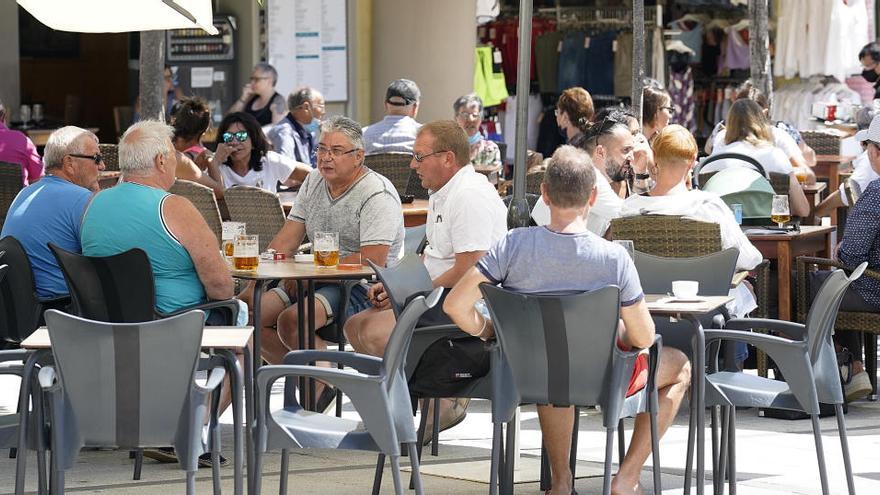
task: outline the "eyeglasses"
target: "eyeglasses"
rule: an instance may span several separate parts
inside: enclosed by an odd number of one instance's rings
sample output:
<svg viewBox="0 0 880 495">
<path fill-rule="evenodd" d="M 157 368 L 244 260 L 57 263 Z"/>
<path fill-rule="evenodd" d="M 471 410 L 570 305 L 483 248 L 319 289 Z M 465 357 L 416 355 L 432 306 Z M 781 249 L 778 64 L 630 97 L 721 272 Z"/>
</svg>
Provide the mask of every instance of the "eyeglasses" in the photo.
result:
<svg viewBox="0 0 880 495">
<path fill-rule="evenodd" d="M 336 159 L 340 158 L 345 155 L 358 151 L 359 148 L 354 148 L 350 150 L 346 151 L 340 148 L 329 148 L 322 146 L 317 146 L 316 153 L 317 157 L 321 157 L 332 156 L 332 158 Z"/>
<path fill-rule="evenodd" d="M 234 133 L 230 132 L 226 132 L 222 134 L 222 139 L 224 143 L 230 143 L 234 139 L 239 142 L 247 141 L 249 137 L 247 131 L 239 131 Z"/>
<path fill-rule="evenodd" d="M 468 112 L 459 112 L 457 117 L 467 120 L 467 119 L 480 120 L 482 115 L 482 112 L 476 112 L 472 113 Z"/>
<path fill-rule="evenodd" d="M 93 155 L 77 154 L 72 154 L 72 153 L 68 156 L 79 158 L 92 160 L 97 165 L 102 164 L 103 158 L 101 154 L 97 153 Z"/>
<path fill-rule="evenodd" d="M 672 106 L 664 106 L 660 108 L 666 110 L 672 115 L 676 114 L 675 113 L 675 108 Z"/>
<path fill-rule="evenodd" d="M 271 76 L 253 76 L 249 78 L 251 82 L 257 82 L 261 80 L 270 79 L 271 79 Z"/>
<path fill-rule="evenodd" d="M 416 162 L 420 163 L 424 161 L 428 157 L 442 153 L 448 152 L 450 150 L 439 150 L 426 154 L 422 155 L 418 153 L 414 153 L 413 156 Z"/>
</svg>

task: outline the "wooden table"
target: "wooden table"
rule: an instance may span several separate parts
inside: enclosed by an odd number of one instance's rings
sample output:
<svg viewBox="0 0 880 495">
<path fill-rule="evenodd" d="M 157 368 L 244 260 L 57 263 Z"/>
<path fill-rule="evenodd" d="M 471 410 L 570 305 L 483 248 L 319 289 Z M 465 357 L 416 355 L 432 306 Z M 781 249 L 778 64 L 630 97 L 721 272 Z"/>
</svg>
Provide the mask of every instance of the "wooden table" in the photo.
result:
<svg viewBox="0 0 880 495">
<path fill-rule="evenodd" d="M 829 257 L 836 242 L 836 226 L 801 226 L 800 232 L 791 232 L 768 234 L 748 234 L 749 227 L 744 228 L 749 240 L 761 253 L 766 259 L 777 260 L 778 284 L 777 294 L 778 298 L 778 316 L 780 320 L 791 321 L 791 293 L 790 280 L 792 263 L 797 256 L 810 255 L 822 255 Z"/>
<path fill-rule="evenodd" d="M 404 227 L 410 227 L 423 225 L 427 222 L 428 204 L 428 200 L 424 199 L 416 199 L 411 203 L 402 203 L 402 207 L 404 219 Z M 291 208 L 297 193 L 288 191 L 289 192 L 282 192 L 278 194 L 284 209 L 285 215 L 289 214 Z"/>
<path fill-rule="evenodd" d="M 706 364 L 704 332 L 699 317 L 711 314 L 734 299 L 732 296 L 705 296 L 701 302 L 670 302 L 671 296 L 650 294 L 644 297 L 650 314 L 654 317 L 669 317 L 687 321 L 691 323 L 693 330 L 692 344 L 693 348 L 693 363 L 692 370 L 690 412 L 691 416 L 688 441 L 688 447 L 696 443 L 696 490 L 698 495 L 703 495 L 705 474 L 705 370 Z M 686 472 L 690 472 L 693 451 L 689 447 L 686 461 Z M 684 493 L 690 493 L 690 475 L 685 477 Z"/>
<path fill-rule="evenodd" d="M 808 184 L 802 185 L 803 190 L 810 206 L 810 216 L 804 219 L 803 218 L 803 223 L 809 225 L 816 225 L 819 223 L 815 215 L 815 210 L 822 199 L 822 194 L 829 186 L 823 182 L 818 182 L 815 184 Z"/>
<path fill-rule="evenodd" d="M 37 147 L 44 147 L 47 143 L 49 136 L 58 129 L 56 128 L 44 129 L 30 128 L 23 131 Z M 85 129 L 91 132 L 97 134 L 100 128 L 87 128 Z"/>
<path fill-rule="evenodd" d="M 245 442 L 242 442 L 241 399 L 241 389 L 245 389 L 245 402 L 246 424 L 249 429 L 254 426 L 254 417 L 249 413 L 254 402 L 252 392 L 254 384 L 252 374 L 248 368 L 243 381 L 241 371 L 233 352 L 240 352 L 244 354 L 246 363 L 253 360 L 248 349 L 249 340 L 254 332 L 251 326 L 239 327 L 217 326 L 207 326 L 203 332 L 201 346 L 203 350 L 212 349 L 226 361 L 232 395 L 234 434 L 234 493 L 238 495 L 242 494 L 243 462 L 245 454 L 248 458 L 248 481 L 254 479 L 252 470 L 254 449 L 250 433 L 245 438 Z M 52 347 L 47 327 L 40 327 L 21 343 L 22 348 L 37 351 L 27 362 L 32 367 L 36 362 L 36 357 L 40 351 L 45 352 Z M 20 432 L 26 432 L 27 414 L 22 414 Z M 27 411 L 28 394 L 24 394 L 25 407 L 20 411 Z M 246 444 L 246 454 L 243 450 L 243 443 Z M 18 450 L 24 456 L 25 450 Z"/>
</svg>

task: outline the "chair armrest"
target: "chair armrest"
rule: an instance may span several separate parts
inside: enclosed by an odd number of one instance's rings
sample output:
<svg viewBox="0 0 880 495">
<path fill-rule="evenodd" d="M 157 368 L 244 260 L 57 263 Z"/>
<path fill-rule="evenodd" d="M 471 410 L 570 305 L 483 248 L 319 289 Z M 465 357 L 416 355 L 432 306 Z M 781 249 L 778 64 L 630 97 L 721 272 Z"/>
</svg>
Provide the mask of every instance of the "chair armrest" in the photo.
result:
<svg viewBox="0 0 880 495">
<path fill-rule="evenodd" d="M 57 379 L 57 375 L 53 366 L 43 366 L 38 373 L 38 379 L 41 387 L 46 391 L 54 391 L 60 389 L 60 385 Z"/>
<path fill-rule="evenodd" d="M 203 386 L 195 382 L 193 384 L 194 389 L 203 393 L 209 393 L 215 390 L 222 382 L 226 374 L 225 368 L 221 366 L 218 366 L 211 369 L 209 373 L 207 382 Z"/>
<path fill-rule="evenodd" d="M 843 270 L 848 274 L 855 270 L 855 268 L 844 264 L 839 261 L 826 258 L 802 256 L 797 258 L 799 266 L 802 264 L 807 265 L 823 266 L 831 268 L 838 268 Z M 880 280 L 880 272 L 866 269 L 862 275 L 865 276 Z"/>
<path fill-rule="evenodd" d="M 238 303 L 233 299 L 225 299 L 227 300 L 211 301 L 205 303 L 192 306 L 168 313 L 164 313 L 156 311 L 157 316 L 161 318 L 167 318 L 188 312 L 194 310 L 201 310 L 207 312 L 213 309 L 226 309 L 230 311 L 233 321 L 227 322 L 230 325 L 234 325 L 239 309 Z"/>
<path fill-rule="evenodd" d="M 779 320 L 758 318 L 738 318 L 727 321 L 724 329 L 731 330 L 750 330 L 756 328 L 760 328 L 782 333 L 793 339 L 803 340 L 807 332 L 805 325 L 798 323 Z"/>
<path fill-rule="evenodd" d="M 4 350 L 0 351 L 0 362 L 19 361 L 24 361 L 27 357 L 30 351 L 26 349 L 11 349 L 9 350 Z"/>
<path fill-rule="evenodd" d="M 280 378 L 291 376 L 310 378 L 315 378 L 344 391 L 352 385 L 377 385 L 382 383 L 382 377 L 364 374 L 356 371 L 334 368 L 313 366 L 291 365 L 270 365 L 261 367 L 257 372 L 255 378 L 258 397 L 268 391 L 273 383 Z M 264 399 L 257 400 L 268 400 L 268 394 L 264 394 Z"/>
<path fill-rule="evenodd" d="M 359 372 L 370 375 L 378 375 L 383 359 L 363 354 L 348 352 L 324 350 L 298 350 L 289 352 L 283 359 L 283 365 L 299 365 L 308 366 L 311 362 L 323 361 L 332 362 L 353 368 Z"/>
</svg>

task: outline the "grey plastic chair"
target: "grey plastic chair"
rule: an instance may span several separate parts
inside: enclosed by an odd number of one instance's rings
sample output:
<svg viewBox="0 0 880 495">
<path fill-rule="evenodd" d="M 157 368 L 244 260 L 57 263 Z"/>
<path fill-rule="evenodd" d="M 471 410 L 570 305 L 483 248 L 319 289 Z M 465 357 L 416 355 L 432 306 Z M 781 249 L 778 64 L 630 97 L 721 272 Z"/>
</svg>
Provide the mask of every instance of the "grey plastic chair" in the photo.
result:
<svg viewBox="0 0 880 495">
<path fill-rule="evenodd" d="M 548 404 L 560 406 L 601 406 L 606 436 L 603 494 L 610 494 L 611 467 L 614 432 L 620 420 L 644 412 L 651 413 L 654 493 L 661 493 L 659 450 L 659 437 L 655 426 L 658 403 L 655 376 L 661 344 L 659 335 L 651 349 L 648 386 L 629 398 L 625 394 L 639 350 L 623 351 L 617 346 L 619 313 L 619 289 L 614 285 L 587 293 L 559 296 L 525 295 L 485 283 L 479 286 L 489 309 L 504 359 L 511 369 L 516 387 L 514 401 L 505 401 L 509 409 L 493 419 L 496 433 L 493 437 L 492 476 L 500 462 L 500 421 L 508 422 L 512 419 L 515 406 L 524 403 Z M 508 480 L 512 481 L 512 462 L 506 462 Z M 514 441 L 509 433 L 508 446 Z M 571 454 L 576 452 L 576 439 Z"/>
<path fill-rule="evenodd" d="M 404 493 L 400 471 L 401 444 L 407 444 L 416 492 L 422 494 L 418 457 L 415 446 L 417 438 L 412 419 L 408 386 L 403 374 L 403 365 L 416 323 L 422 314 L 437 303 L 443 288 L 437 288 L 426 297 L 420 296 L 411 301 L 398 318 L 382 359 L 361 354 L 335 351 L 292 351 L 285 356 L 283 365 L 263 366 L 256 374 L 256 400 L 263 402 L 257 426 L 257 445 L 255 493 L 260 494 L 262 463 L 261 454 L 269 449 L 282 448 L 280 493 L 287 493 L 289 448 L 326 448 L 379 451 L 373 494 L 378 493 L 386 456 L 390 456 L 396 495 Z M 306 411 L 296 400 L 291 379 L 285 381 L 284 408 L 270 413 L 269 402 L 272 384 L 280 378 L 295 376 L 316 378 L 345 391 L 361 418 L 361 422 Z M 329 361 L 343 364 L 353 370 L 308 366 L 313 361 Z"/>
<path fill-rule="evenodd" d="M 414 254 L 421 255 L 427 245 L 426 230 L 426 224 L 417 226 L 409 227 L 405 228 L 404 251 L 404 255 Z"/>
<path fill-rule="evenodd" d="M 806 325 L 787 321 L 756 319 L 734 319 L 727 322 L 727 329 L 742 330 L 765 328 L 785 336 L 780 336 L 725 330 L 705 330 L 707 344 L 714 341 L 729 340 L 751 344 L 767 353 L 776 363 L 784 376 L 784 382 L 747 374 L 724 371 L 709 374 L 705 405 L 721 406 L 727 424 L 722 437 L 720 455 L 721 473 L 725 469 L 728 456 L 730 492 L 734 493 L 736 484 L 735 457 L 735 406 L 769 407 L 801 411 L 810 414 L 823 494 L 828 495 L 829 489 L 819 422 L 819 402 L 834 404 L 843 455 L 849 495 L 853 495 L 855 491 L 843 410 L 844 399 L 834 347 L 831 337 L 841 300 L 850 284 L 861 276 L 868 264 L 863 262 L 847 277 L 842 270 L 835 270 L 822 285 L 807 316 Z"/>
<path fill-rule="evenodd" d="M 204 325 L 204 312 L 194 311 L 157 321 L 141 323 L 106 323 L 84 319 L 51 309 L 46 316 L 55 364 L 43 367 L 39 373 L 40 384 L 48 399 L 51 430 L 51 449 L 52 463 L 51 484 L 53 493 L 64 493 L 64 474 L 73 464 L 81 448 L 87 446 L 132 449 L 173 445 L 180 461 L 181 468 L 187 472 L 187 494 L 195 494 L 195 474 L 198 468 L 198 457 L 204 450 L 201 439 L 208 398 L 212 399 L 209 433 L 214 469 L 215 493 L 219 487 L 217 408 L 219 401 L 219 387 L 225 375 L 222 365 L 212 368 L 205 386 L 195 383 L 195 370 L 198 362 Z"/>
<path fill-rule="evenodd" d="M 699 282 L 699 294 L 706 296 L 724 296 L 728 295 L 738 256 L 738 250 L 733 247 L 704 256 L 682 258 L 660 257 L 638 251 L 634 251 L 634 263 L 638 272 L 643 291 L 648 294 L 665 294 L 671 291 L 671 283 L 675 280 L 694 280 Z M 686 321 L 672 322 L 667 318 L 653 318 L 657 333 L 663 336 L 664 345 L 678 349 L 685 353 L 692 362 L 694 356 L 693 341 L 695 329 L 692 323 Z M 684 485 L 687 492 L 690 487 L 696 437 L 696 415 L 701 413 L 692 405 L 689 418 L 689 430 Z M 721 312 L 699 319 L 703 328 L 723 328 L 729 316 L 723 308 Z M 692 383 L 696 383 L 696 378 L 699 374 L 697 369 L 693 366 Z M 719 419 L 713 414 L 713 433 Z M 718 441 L 717 436 L 712 436 L 713 447 Z M 623 424 L 619 430 L 622 439 L 623 433 Z M 713 466 L 717 465 L 717 459 L 713 457 Z M 620 457 L 625 454 L 621 450 Z"/>
</svg>

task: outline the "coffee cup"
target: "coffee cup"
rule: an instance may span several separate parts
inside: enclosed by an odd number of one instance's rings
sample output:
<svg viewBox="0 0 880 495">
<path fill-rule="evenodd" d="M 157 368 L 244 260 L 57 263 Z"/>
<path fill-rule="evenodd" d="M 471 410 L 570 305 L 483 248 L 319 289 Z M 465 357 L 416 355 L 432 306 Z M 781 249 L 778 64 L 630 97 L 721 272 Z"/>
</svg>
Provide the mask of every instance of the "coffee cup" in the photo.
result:
<svg viewBox="0 0 880 495">
<path fill-rule="evenodd" d="M 674 296 L 680 298 L 694 298 L 697 296 L 699 289 L 699 281 L 683 280 L 672 281 L 672 291 Z"/>
</svg>

